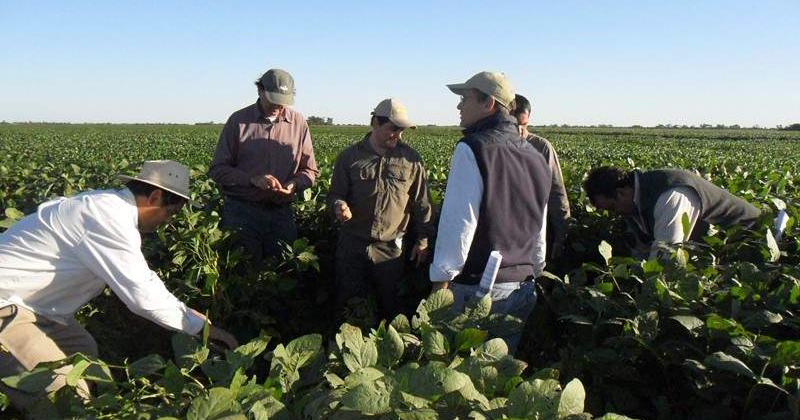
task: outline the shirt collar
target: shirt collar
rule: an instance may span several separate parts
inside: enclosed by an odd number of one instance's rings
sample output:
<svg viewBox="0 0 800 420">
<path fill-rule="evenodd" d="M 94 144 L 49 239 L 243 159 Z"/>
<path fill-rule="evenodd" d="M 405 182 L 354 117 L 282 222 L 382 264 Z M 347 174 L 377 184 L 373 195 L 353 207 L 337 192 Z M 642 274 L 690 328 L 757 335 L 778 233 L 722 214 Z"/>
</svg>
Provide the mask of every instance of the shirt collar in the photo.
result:
<svg viewBox="0 0 800 420">
<path fill-rule="evenodd" d="M 294 121 L 294 112 L 288 108 L 284 108 L 283 112 L 277 117 L 276 122 L 280 121 L 284 121 L 292 124 Z M 256 99 L 254 106 L 254 117 L 257 119 L 262 119 L 268 121 L 267 117 L 264 113 L 261 108 L 259 99 Z"/>
<path fill-rule="evenodd" d="M 502 124 L 516 124 L 516 119 L 512 120 L 512 116 L 499 111 L 491 115 L 477 121 L 462 131 L 464 135 L 467 135 L 473 133 Z"/>
<path fill-rule="evenodd" d="M 369 152 L 377 156 L 382 156 L 377 153 L 372 145 L 369 140 L 371 134 L 370 130 L 364 137 L 360 143 L 360 147 L 362 147 Z M 389 157 L 397 155 L 401 155 L 400 148 L 403 144 L 402 140 L 399 140 L 397 146 L 392 149 L 388 149 L 386 154 L 381 157 Z"/>
</svg>

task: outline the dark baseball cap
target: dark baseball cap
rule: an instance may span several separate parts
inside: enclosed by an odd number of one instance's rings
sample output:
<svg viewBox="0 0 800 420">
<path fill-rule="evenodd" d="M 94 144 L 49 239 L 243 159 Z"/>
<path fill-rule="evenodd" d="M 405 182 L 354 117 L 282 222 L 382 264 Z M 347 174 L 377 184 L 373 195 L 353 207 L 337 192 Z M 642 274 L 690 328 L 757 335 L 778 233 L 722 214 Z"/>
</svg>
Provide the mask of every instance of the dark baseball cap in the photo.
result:
<svg viewBox="0 0 800 420">
<path fill-rule="evenodd" d="M 259 84 L 263 89 L 268 100 L 273 104 L 286 106 L 294 104 L 295 87 L 293 78 L 289 73 L 284 70 L 278 69 L 270 69 L 262 75 L 259 80 Z"/>
</svg>

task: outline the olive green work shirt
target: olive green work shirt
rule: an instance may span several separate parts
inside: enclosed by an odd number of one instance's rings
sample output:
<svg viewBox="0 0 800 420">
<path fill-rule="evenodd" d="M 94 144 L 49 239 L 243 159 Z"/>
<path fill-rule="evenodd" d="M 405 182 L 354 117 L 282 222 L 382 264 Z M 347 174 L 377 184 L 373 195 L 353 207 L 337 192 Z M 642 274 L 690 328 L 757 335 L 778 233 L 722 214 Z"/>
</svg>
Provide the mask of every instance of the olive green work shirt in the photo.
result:
<svg viewBox="0 0 800 420">
<path fill-rule="evenodd" d="M 432 231 L 432 207 L 430 201 L 425 169 L 418 153 L 407 144 L 399 142 L 395 148 L 388 150 L 384 156 L 377 154 L 369 142 L 369 132 L 363 140 L 342 151 L 336 160 L 327 199 L 327 203 L 332 210 L 337 201 L 342 200 L 346 202 L 352 213 L 352 218 L 341 225 L 342 232 L 364 239 L 388 242 L 403 236 L 411 223 L 414 230 L 417 245 L 426 246 Z"/>
</svg>

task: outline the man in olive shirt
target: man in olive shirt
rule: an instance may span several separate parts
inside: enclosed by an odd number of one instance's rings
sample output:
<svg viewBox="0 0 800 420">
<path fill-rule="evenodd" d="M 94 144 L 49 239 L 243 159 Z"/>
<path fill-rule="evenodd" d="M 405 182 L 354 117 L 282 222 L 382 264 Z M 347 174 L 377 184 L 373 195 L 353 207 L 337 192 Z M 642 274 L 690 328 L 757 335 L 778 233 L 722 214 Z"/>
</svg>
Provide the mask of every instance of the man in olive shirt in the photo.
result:
<svg viewBox="0 0 800 420">
<path fill-rule="evenodd" d="M 544 156 L 552 172 L 552 183 L 547 205 L 547 227 L 546 231 L 548 251 L 547 253 L 550 260 L 557 258 L 562 254 L 566 239 L 568 223 L 570 216 L 570 207 L 565 187 L 558 155 L 550 142 L 546 139 L 528 131 L 531 112 L 531 105 L 528 99 L 522 95 L 516 94 L 514 102 L 515 106 L 511 113 L 517 120 L 521 138 L 527 141 Z"/>
<path fill-rule="evenodd" d="M 414 228 L 413 236 L 416 242 L 411 251 L 411 258 L 418 266 L 426 260 L 429 254 L 428 241 L 431 230 L 432 207 L 430 203 L 425 171 L 419 154 L 400 139 L 405 128 L 414 128 L 408 119 L 405 107 L 392 98 L 379 103 L 372 114 L 371 124 L 372 130 L 360 141 L 341 152 L 336 161 L 328 195 L 328 204 L 333 209 L 336 219 L 342 223 L 338 242 L 336 258 L 337 307 L 342 308 L 350 298 L 360 295 L 367 289 L 374 289 L 377 295 L 381 316 L 388 320 L 400 310 L 397 297 L 398 284 L 403 274 L 404 263 L 402 242 L 410 223 Z"/>
<path fill-rule="evenodd" d="M 260 266 L 264 257 L 273 256 L 280 252 L 279 242 L 293 243 L 297 235 L 291 203 L 295 193 L 312 186 L 318 173 L 309 128 L 303 115 L 288 107 L 293 104 L 295 91 L 293 78 L 288 72 L 278 69 L 269 69 L 256 83 L 259 98 L 255 103 L 232 114 L 223 128 L 208 174 L 219 186 L 224 197 L 221 226 L 228 229 L 239 230 L 239 242 L 253 258 L 256 266 Z"/>
</svg>

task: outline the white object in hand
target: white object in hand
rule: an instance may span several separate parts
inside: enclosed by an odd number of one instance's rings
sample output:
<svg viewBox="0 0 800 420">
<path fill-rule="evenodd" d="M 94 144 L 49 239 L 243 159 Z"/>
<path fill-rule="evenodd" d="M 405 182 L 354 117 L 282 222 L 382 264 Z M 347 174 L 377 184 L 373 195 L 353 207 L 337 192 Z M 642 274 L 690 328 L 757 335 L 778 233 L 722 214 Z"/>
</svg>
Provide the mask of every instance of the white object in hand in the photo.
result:
<svg viewBox="0 0 800 420">
<path fill-rule="evenodd" d="M 491 252 L 480 281 L 478 289 L 475 294 L 477 298 L 482 298 L 491 291 L 495 282 L 502 260 L 502 256 L 499 251 L 496 250 Z"/>
<path fill-rule="evenodd" d="M 785 210 L 780 210 L 774 221 L 773 233 L 776 241 L 780 240 L 785 229 L 788 221 L 788 215 Z"/>
</svg>

